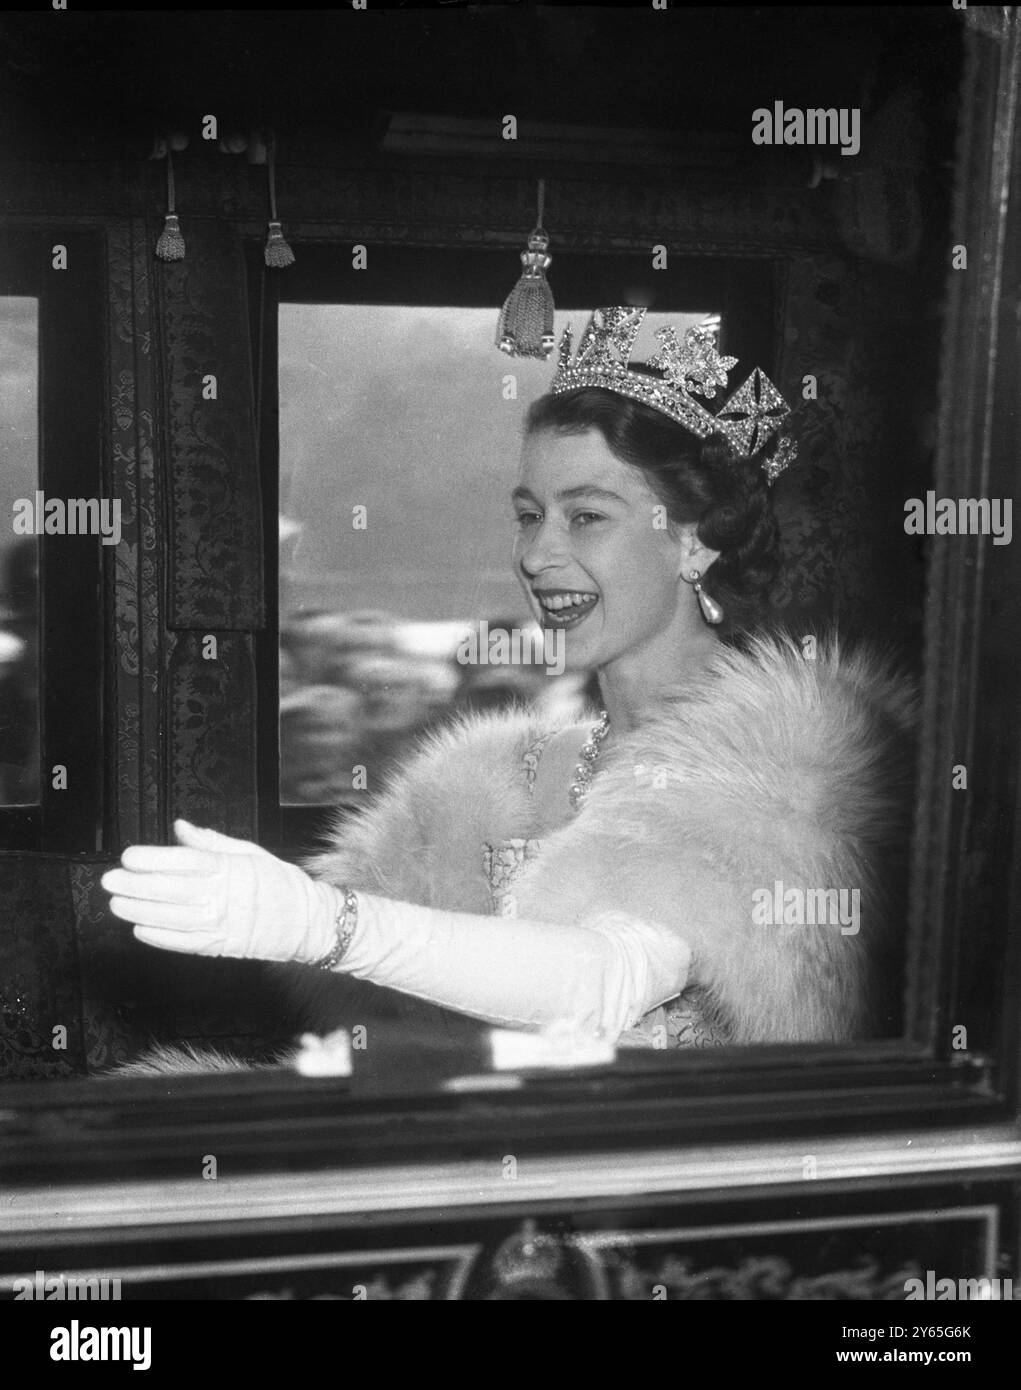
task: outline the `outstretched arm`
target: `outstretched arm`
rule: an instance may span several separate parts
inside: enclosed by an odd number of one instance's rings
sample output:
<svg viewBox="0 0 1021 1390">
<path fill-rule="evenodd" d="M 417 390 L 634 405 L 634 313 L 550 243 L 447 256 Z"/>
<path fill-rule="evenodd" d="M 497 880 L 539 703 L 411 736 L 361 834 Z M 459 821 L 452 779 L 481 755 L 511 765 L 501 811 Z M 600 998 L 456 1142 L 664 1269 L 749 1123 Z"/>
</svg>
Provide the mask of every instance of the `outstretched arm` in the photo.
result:
<svg viewBox="0 0 1021 1390">
<path fill-rule="evenodd" d="M 690 956 L 688 945 L 674 932 L 657 924 L 617 914 L 600 915 L 575 925 L 440 911 L 358 892 L 356 929 L 336 969 L 490 1022 L 521 1028 L 539 1028 L 564 1022 L 611 1039 L 685 987 Z M 146 944 L 190 953 L 318 964 L 332 951 L 344 905 L 344 892 L 269 854 L 260 847 L 179 821 L 175 827 L 181 847 L 131 847 L 123 853 L 122 866 L 103 877 L 115 915 L 135 924 L 135 935 Z"/>
</svg>

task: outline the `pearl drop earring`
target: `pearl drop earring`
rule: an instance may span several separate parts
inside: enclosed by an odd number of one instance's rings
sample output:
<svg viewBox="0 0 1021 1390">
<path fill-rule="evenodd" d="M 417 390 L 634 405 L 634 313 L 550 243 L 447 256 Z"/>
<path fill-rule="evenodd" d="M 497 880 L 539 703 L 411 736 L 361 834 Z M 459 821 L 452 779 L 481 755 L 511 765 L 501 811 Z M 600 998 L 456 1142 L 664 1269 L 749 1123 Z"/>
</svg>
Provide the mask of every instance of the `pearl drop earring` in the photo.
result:
<svg viewBox="0 0 1021 1390">
<path fill-rule="evenodd" d="M 690 576 L 702 614 L 706 622 L 712 625 L 718 625 L 723 621 L 724 613 L 722 607 L 706 594 L 702 586 L 700 571 L 692 570 Z"/>
</svg>

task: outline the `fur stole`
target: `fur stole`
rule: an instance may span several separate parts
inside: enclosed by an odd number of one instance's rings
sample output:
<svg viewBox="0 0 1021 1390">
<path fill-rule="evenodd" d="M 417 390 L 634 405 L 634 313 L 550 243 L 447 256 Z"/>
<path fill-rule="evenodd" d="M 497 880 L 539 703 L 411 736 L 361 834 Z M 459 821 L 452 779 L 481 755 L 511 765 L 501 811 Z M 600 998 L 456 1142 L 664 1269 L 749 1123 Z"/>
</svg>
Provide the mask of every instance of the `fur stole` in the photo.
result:
<svg viewBox="0 0 1021 1390">
<path fill-rule="evenodd" d="M 844 654 L 833 641 L 809 661 L 790 639 L 757 638 L 744 650 L 722 646 L 698 687 L 664 703 L 654 718 L 606 752 L 581 811 L 569 824 L 542 839 L 542 853 L 522 871 L 514 887 L 518 917 L 571 923 L 611 911 L 665 923 L 682 935 L 694 950 L 690 983 L 703 986 L 738 1043 L 846 1040 L 882 1031 L 880 988 L 890 950 L 899 955 L 900 902 L 891 888 L 905 857 L 910 820 L 916 702 L 912 684 L 867 650 Z M 537 834 L 521 757 L 545 730 L 529 712 L 470 717 L 428 738 L 407 767 L 362 815 L 337 823 L 326 850 L 306 861 L 306 869 L 336 884 L 438 908 L 485 914 L 493 910 L 482 858 L 483 843 Z M 786 890 L 859 890 L 860 928 L 854 935 L 839 926 L 757 921 L 752 907 L 779 884 Z M 275 968 L 305 1026 L 322 1032 L 352 1021 L 357 982 L 283 965 Z"/>
</svg>

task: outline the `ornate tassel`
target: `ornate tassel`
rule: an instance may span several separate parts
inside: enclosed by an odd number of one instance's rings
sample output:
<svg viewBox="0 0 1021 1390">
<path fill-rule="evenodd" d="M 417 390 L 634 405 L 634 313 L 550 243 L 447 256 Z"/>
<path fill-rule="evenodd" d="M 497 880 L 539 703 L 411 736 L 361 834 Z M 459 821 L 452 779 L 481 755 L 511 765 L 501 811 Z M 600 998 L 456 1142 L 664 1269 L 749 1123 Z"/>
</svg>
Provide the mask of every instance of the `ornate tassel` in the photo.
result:
<svg viewBox="0 0 1021 1390">
<path fill-rule="evenodd" d="M 166 152 L 167 170 L 167 213 L 165 217 L 163 229 L 158 239 L 155 251 L 157 257 L 165 261 L 175 261 L 183 259 L 185 255 L 185 243 L 180 228 L 178 217 L 175 212 L 175 189 L 171 150 L 168 143 Z"/>
<path fill-rule="evenodd" d="M 527 250 L 521 253 L 523 273 L 503 306 L 498 326 L 497 347 L 510 355 L 547 359 L 554 346 L 554 301 L 545 273 L 553 260 L 548 251 L 549 239 L 542 226 L 544 206 L 544 179 L 538 183 L 538 213 L 536 226 L 529 237 Z"/>
<path fill-rule="evenodd" d="M 267 161 L 270 215 L 267 237 L 264 250 L 264 257 L 267 267 L 284 268 L 294 263 L 295 257 L 290 246 L 283 236 L 281 223 L 277 218 L 275 179 L 275 137 L 271 135 L 267 142 Z"/>
<path fill-rule="evenodd" d="M 280 221 L 270 221 L 268 225 L 268 233 L 264 251 L 265 262 L 267 266 L 281 268 L 294 264 L 295 257 L 291 248 L 283 236 Z"/>
</svg>

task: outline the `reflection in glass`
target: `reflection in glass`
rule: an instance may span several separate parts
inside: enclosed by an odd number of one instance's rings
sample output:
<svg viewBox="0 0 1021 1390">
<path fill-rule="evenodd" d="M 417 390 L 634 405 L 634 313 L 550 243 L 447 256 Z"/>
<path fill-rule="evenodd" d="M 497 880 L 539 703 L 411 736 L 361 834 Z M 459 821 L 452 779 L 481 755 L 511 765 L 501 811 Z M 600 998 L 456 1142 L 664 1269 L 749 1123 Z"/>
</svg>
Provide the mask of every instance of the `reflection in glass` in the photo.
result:
<svg viewBox="0 0 1021 1390">
<path fill-rule="evenodd" d="M 0 528 L 0 805 L 31 805 L 39 802 L 40 721 L 39 716 L 39 630 L 38 540 L 14 534 L 10 521 L 15 500 L 33 497 L 38 485 L 38 298 L 23 296 L 0 296 L 0 427 L 2 431 L 4 492 L 7 523 Z"/>
<path fill-rule="evenodd" d="M 457 660 L 467 633 L 482 634 L 480 649 L 494 650 L 498 632 L 530 630 L 532 622 L 509 561 L 513 532 L 509 495 L 514 484 L 522 423 L 529 404 L 548 389 L 555 363 L 507 358 L 495 350 L 492 309 L 286 304 L 280 305 L 280 798 L 284 804 L 363 804 L 421 734 L 462 710 L 501 709 L 514 702 L 539 704 L 557 722 L 567 721 L 585 698 L 584 677 L 552 674 L 537 663 L 495 664 Z M 647 315 L 634 354 L 638 361 L 656 351 L 655 330 L 667 323 L 683 328 L 707 317 L 701 312 Z M 591 310 L 557 313 L 557 337 L 573 316 L 576 329 Z"/>
</svg>

